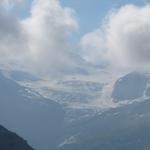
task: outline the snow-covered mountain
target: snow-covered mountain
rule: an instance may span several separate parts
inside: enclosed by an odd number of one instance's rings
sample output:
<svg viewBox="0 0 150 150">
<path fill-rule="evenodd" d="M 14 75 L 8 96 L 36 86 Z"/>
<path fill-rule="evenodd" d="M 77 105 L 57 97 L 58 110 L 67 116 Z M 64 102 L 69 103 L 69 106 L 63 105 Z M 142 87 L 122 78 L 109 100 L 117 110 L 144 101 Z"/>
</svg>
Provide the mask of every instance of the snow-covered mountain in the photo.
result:
<svg viewBox="0 0 150 150">
<path fill-rule="evenodd" d="M 60 104 L 73 103 L 71 104 L 79 103 L 81 104 L 86 103 L 90 103 L 93 98 L 93 100 L 95 99 L 99 96 L 104 85 L 101 83 L 89 81 L 75 80 L 63 80 L 53 83 L 56 84 L 51 86 L 51 87 L 44 88 L 43 91 L 45 96 L 49 97 L 57 102 L 62 103 Z"/>
<path fill-rule="evenodd" d="M 142 102 L 140 102 L 132 103 L 132 104 L 112 109 L 94 117 L 87 120 L 83 120 L 79 122 L 76 124 L 68 126 L 68 130 L 66 131 L 66 135 L 63 142 L 60 145 L 60 150 L 85 150 L 83 149 L 90 150 L 144 150 L 149 150 L 150 146 L 150 133 L 149 135 L 150 129 L 150 99 L 147 100 Z"/>
<path fill-rule="evenodd" d="M 1 101 L 1 106 L 0 111 L 4 111 L 0 114 L 1 122 L 8 128 L 17 133 L 29 141 L 35 148 L 40 150 L 42 149 L 47 150 L 48 147 L 54 150 L 58 149 L 61 150 L 84 150 L 82 149 L 91 150 L 96 150 L 100 149 L 105 150 L 118 150 L 123 149 L 134 150 L 132 149 L 141 150 L 148 150 L 150 146 L 148 138 L 149 140 L 150 124 L 149 120 L 150 108 L 150 86 L 149 82 L 150 78 L 149 74 L 134 72 L 123 76 L 118 79 L 108 76 L 98 78 L 90 77 L 86 75 L 80 76 L 71 76 L 60 79 L 55 79 L 51 80 L 47 79 L 27 80 L 19 80 L 19 85 L 13 81 L 4 77 L 1 75 L 0 81 L 1 85 L 1 97 L 6 98 L 5 102 Z M 42 139 L 36 135 L 43 135 Z M 10 113 L 6 113 L 6 111 L 10 110 Z M 14 122 L 10 119 L 12 118 L 16 121 Z M 19 126 L 16 124 L 20 122 Z M 8 91 L 9 95 L 6 95 Z"/>
<path fill-rule="evenodd" d="M 134 149 L 139 150 L 148 150 L 150 147 L 150 138 L 149 134 L 150 130 L 150 110 L 149 87 L 149 74 L 141 73 L 134 72 L 126 75 L 118 79 L 115 83 L 113 87 L 111 96 L 116 106 L 115 108 L 111 108 L 103 112 L 95 114 L 94 116 L 73 123 L 67 126 L 68 128 L 65 133 L 64 139 L 60 145 L 60 150 L 84 150 L 82 149 L 91 150 L 100 150 L 98 149 L 105 150 L 127 150 L 125 149 L 132 150 Z M 125 101 L 127 103 L 121 103 Z"/>
<path fill-rule="evenodd" d="M 29 92 L 34 94 L 39 95 L 39 94 L 48 99 L 50 99 L 55 102 L 60 104 L 63 108 L 65 111 L 65 120 L 70 122 L 71 121 L 78 119 L 82 119 L 83 117 L 87 117 L 92 115 L 96 113 L 99 108 L 95 108 L 100 106 L 97 105 L 97 99 L 98 101 L 101 96 L 103 91 L 104 86 L 106 85 L 105 81 L 97 79 L 87 75 L 67 76 L 57 79 L 58 78 L 51 79 L 47 78 L 36 80 L 26 80 L 22 77 L 24 77 L 24 75 L 21 77 L 22 79 L 21 81 L 16 80 L 11 74 L 6 73 L 9 77 L 16 81 L 21 85 L 27 87 L 28 91 Z"/>
</svg>

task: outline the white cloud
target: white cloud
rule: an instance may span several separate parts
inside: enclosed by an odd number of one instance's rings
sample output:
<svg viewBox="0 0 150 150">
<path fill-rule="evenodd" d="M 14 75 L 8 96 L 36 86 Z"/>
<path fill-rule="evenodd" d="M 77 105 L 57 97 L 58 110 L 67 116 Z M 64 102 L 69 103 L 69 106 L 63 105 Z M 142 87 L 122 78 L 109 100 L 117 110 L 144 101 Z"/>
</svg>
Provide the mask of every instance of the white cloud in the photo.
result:
<svg viewBox="0 0 150 150">
<path fill-rule="evenodd" d="M 13 9 L 13 7 L 15 7 L 17 5 L 21 5 L 26 3 L 26 1 L 22 0 L 1 0 L 0 3 L 4 8 L 4 9 L 9 10 Z"/>
<path fill-rule="evenodd" d="M 104 44 L 105 40 L 103 37 L 103 34 L 101 30 L 96 30 L 96 31 L 89 33 L 82 37 L 81 42 L 80 40 L 80 44 L 82 48 L 82 55 L 83 53 L 82 57 L 87 61 L 95 64 L 104 64 L 106 60 L 106 48 Z"/>
<path fill-rule="evenodd" d="M 101 62 L 101 58 L 104 58 L 103 54 L 104 56 L 107 52 L 106 61 L 109 61 L 111 65 L 116 66 L 127 68 L 137 69 L 142 68 L 147 68 L 150 64 L 150 5 L 148 5 L 141 7 L 136 6 L 132 5 L 126 5 L 117 10 L 114 11 L 107 16 L 104 21 L 103 27 L 92 33 L 89 34 L 92 35 L 92 36 L 87 35 L 81 40 L 85 40 L 83 39 L 88 36 L 88 40 L 85 41 L 87 41 L 86 46 L 91 47 L 94 45 L 95 49 L 95 51 L 91 48 L 91 53 L 97 57 L 98 55 Z M 103 34 L 99 34 L 99 30 L 102 31 Z M 97 42 L 99 44 L 93 44 Z M 105 50 L 102 50 L 104 46 Z"/>
<path fill-rule="evenodd" d="M 23 56 L 24 39 L 25 39 L 23 34 L 22 29 L 18 20 L 15 16 L 13 16 L 7 12 L 4 11 L 6 10 L 1 9 L 0 12 L 0 65 L 12 64 L 17 63 L 18 60 L 21 59 L 21 55 Z"/>
<path fill-rule="evenodd" d="M 113 14 L 109 17 L 108 26 L 106 31 L 108 43 L 107 42 L 109 50 L 110 48 L 109 59 L 113 58 L 111 62 L 115 62 L 114 60 L 118 61 L 118 63 L 120 62 L 124 65 L 126 65 L 130 67 L 143 67 L 146 65 L 150 64 L 150 13 L 150 6 L 148 5 L 144 7 L 138 7 L 131 5 L 123 7 L 121 9 Z"/>
<path fill-rule="evenodd" d="M 69 42 L 69 37 L 71 33 L 77 30 L 78 26 L 75 16 L 75 12 L 71 8 L 61 7 L 59 0 L 34 0 L 32 4 L 30 15 L 29 17 L 22 20 L 13 14 L 11 9 L 6 9 L 3 4 L 4 0 L 0 2 L 0 57 L 1 55 L 0 63 L 0 67 L 7 66 L 14 68 L 24 69 L 30 71 L 47 73 L 48 72 L 60 72 L 64 69 L 77 67 L 78 62 L 75 62 L 75 57 L 71 54 Z M 109 64 L 114 67 L 133 68 L 131 69 L 140 68 L 145 68 L 142 66 L 149 66 L 150 62 L 150 5 L 139 7 L 132 5 L 128 5 L 122 7 L 119 9 L 112 12 L 105 18 L 102 26 L 98 29 L 85 35 L 80 42 L 82 49 L 82 56 L 89 62 L 99 65 Z M 13 5 L 18 6 L 18 4 L 23 3 L 23 0 L 15 0 Z M 12 1 L 8 1 L 6 2 L 12 3 Z"/>
<path fill-rule="evenodd" d="M 33 63 L 37 66 L 34 67 L 42 68 L 44 66 L 43 70 L 49 70 L 49 68 L 54 68 L 59 69 L 56 67 L 65 66 L 69 66 L 72 61 L 68 59 L 72 59 L 67 55 L 69 55 L 68 46 L 68 37 L 72 32 L 76 30 L 78 26 L 76 21 L 74 17 L 74 12 L 72 9 L 68 8 L 62 8 L 57 0 L 38 0 L 33 2 L 33 4 L 31 12 L 31 17 L 23 21 L 23 26 L 27 34 L 29 42 L 29 46 L 32 58 Z"/>
<path fill-rule="evenodd" d="M 69 8 L 62 8 L 58 0 L 34 0 L 31 9 L 31 16 L 23 20 L 19 20 L 18 18 L 11 14 L 11 11 L 7 11 L 3 10 L 0 14 L 0 47 L 1 45 L 0 54 L 1 58 L 0 65 L 4 65 L 8 64 L 12 67 L 17 67 L 24 68 L 31 71 L 43 72 L 47 72 L 57 70 L 63 67 L 69 67 L 74 64 L 74 63 L 69 56 L 70 55 L 68 38 L 70 34 L 78 28 L 78 24 L 74 16 L 74 11 Z M 3 8 L 3 5 L 0 7 Z"/>
</svg>

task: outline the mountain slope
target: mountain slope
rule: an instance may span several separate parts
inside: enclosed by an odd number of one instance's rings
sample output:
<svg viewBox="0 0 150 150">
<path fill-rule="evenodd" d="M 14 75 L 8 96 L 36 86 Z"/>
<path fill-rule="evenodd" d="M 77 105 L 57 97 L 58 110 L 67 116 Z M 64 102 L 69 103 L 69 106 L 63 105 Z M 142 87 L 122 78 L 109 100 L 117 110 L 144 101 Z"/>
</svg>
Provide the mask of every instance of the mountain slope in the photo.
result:
<svg viewBox="0 0 150 150">
<path fill-rule="evenodd" d="M 5 127 L 0 126 L 0 149 L 3 150 L 32 150 L 34 149 L 30 147 L 25 140 L 24 140 L 14 133 L 11 132 L 4 128 Z"/>
<path fill-rule="evenodd" d="M 67 137 L 65 142 L 61 145 L 60 149 L 63 150 L 100 150 L 135 150 L 133 149 L 140 150 L 149 150 L 150 148 L 150 99 L 148 99 L 143 102 L 139 102 L 129 105 L 109 110 L 100 115 L 98 115 L 89 120 L 81 122 L 78 124 L 73 125 L 70 127 L 70 131 L 66 132 Z M 71 136 L 73 140 L 71 142 L 70 140 Z"/>
<path fill-rule="evenodd" d="M 85 120 L 80 120 L 79 122 L 75 122 L 71 124 L 66 127 L 67 129 L 63 141 L 60 145 L 60 150 L 149 150 L 150 148 L 150 107 L 150 97 L 149 99 L 150 88 L 149 81 L 150 79 L 148 74 L 136 73 L 135 72 L 126 75 L 117 80 L 113 87 L 112 96 L 113 100 L 116 105 L 116 108 L 111 108 L 92 117 Z M 119 103 L 126 100 L 127 100 L 127 103 Z"/>
<path fill-rule="evenodd" d="M 29 142 L 29 144 L 37 150 L 47 150 L 51 149 L 55 150 L 59 142 L 59 138 L 62 133 L 62 129 L 64 118 L 64 112 L 59 104 L 48 99 L 46 99 L 40 96 L 36 96 L 31 93 L 30 94 L 30 89 L 27 89 L 19 85 L 13 81 L 5 77 L 1 74 L 0 75 L 0 123 L 7 128 L 14 132 L 18 134 Z"/>
</svg>

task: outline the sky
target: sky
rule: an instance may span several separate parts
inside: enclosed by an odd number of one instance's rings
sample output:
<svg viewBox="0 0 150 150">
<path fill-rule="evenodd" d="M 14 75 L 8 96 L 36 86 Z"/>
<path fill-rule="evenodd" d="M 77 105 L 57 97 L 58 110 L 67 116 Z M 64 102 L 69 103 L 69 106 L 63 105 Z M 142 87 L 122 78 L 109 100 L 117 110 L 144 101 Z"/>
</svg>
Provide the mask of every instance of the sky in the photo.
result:
<svg viewBox="0 0 150 150">
<path fill-rule="evenodd" d="M 149 0 L 62 0 L 60 1 L 63 6 L 65 6 L 73 8 L 76 12 L 77 17 L 79 21 L 80 27 L 80 35 L 82 35 L 86 33 L 87 32 L 89 32 L 94 29 L 98 28 L 103 20 L 103 19 L 107 14 L 107 13 L 113 9 L 120 7 L 127 4 L 133 4 L 138 5 L 140 6 L 145 4 L 146 3 L 150 2 Z"/>
<path fill-rule="evenodd" d="M 112 10 L 120 7 L 127 4 L 134 4 L 140 6 L 142 6 L 150 2 L 150 0 L 60 0 L 61 5 L 64 7 L 70 7 L 74 9 L 76 13 L 76 17 L 80 26 L 79 31 L 73 36 L 73 40 L 74 38 L 75 42 L 78 42 L 79 38 L 86 33 L 91 31 L 94 29 L 98 28 L 106 15 Z M 27 0 L 26 5 L 26 7 L 25 7 L 18 12 L 21 18 L 23 18 L 29 16 L 29 10 L 31 6 L 32 0 Z"/>
<path fill-rule="evenodd" d="M 22 70 L 39 74 L 54 74 L 54 75 L 66 72 L 69 73 L 87 69 L 89 65 L 96 66 L 102 66 L 105 68 L 111 68 L 111 70 L 149 70 L 150 56 L 150 9 L 149 0 L 32 0 L 2 0 L 0 3 L 0 57 L 1 55 L 0 64 L 0 68 L 6 68 Z"/>
</svg>

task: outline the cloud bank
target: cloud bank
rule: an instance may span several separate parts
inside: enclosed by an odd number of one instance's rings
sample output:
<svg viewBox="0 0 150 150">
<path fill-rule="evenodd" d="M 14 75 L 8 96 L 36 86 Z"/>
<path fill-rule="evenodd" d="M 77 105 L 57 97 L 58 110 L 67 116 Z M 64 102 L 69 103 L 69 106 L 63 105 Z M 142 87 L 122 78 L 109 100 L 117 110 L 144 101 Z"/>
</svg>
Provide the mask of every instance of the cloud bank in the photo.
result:
<svg viewBox="0 0 150 150">
<path fill-rule="evenodd" d="M 105 39 L 103 38 L 103 34 L 101 30 L 99 29 L 95 31 L 87 34 L 83 36 L 83 37 L 80 42 L 80 44 L 82 48 L 82 54 L 84 55 L 82 55 L 85 60 L 91 63 L 98 64 L 105 64 L 106 58 L 106 50 L 105 43 L 104 45 Z"/>
<path fill-rule="evenodd" d="M 59 0 L 33 0 L 33 2 L 30 11 L 30 15 L 26 18 L 20 18 L 13 14 L 13 8 L 18 7 L 26 1 L 22 0 L 1 0 L 0 5 L 0 68 L 20 69 L 24 71 L 49 74 L 54 73 L 55 75 L 70 68 L 71 71 L 75 70 L 74 68 L 80 67 L 79 62 L 80 58 L 75 58 L 79 55 L 74 55 L 71 50 L 69 38 L 72 33 L 78 29 L 78 23 L 75 17 L 75 13 L 73 9 L 64 7 L 61 6 Z M 126 69 L 149 69 L 150 59 L 150 5 L 140 7 L 133 5 L 126 5 L 109 13 L 104 20 L 102 25 L 98 29 L 83 36 L 80 42 L 82 56 L 86 61 L 99 66 L 108 66 Z"/>
<path fill-rule="evenodd" d="M 85 55 L 89 53 L 88 58 L 88 59 L 94 63 L 95 63 L 95 60 L 99 58 L 99 61 L 105 61 L 109 62 L 110 65 L 114 67 L 126 68 L 135 69 L 148 68 L 149 70 L 150 60 L 150 5 L 148 5 L 141 7 L 136 6 L 132 5 L 126 5 L 110 13 L 104 20 L 102 27 L 84 36 L 81 40 L 81 45 L 84 52 L 86 47 L 87 51 Z M 96 59 L 92 58 L 96 57 Z"/>
<path fill-rule="evenodd" d="M 20 6 L 20 7 L 24 5 L 28 2 L 30 1 L 28 0 L 24 1 L 26 0 L 1 0 L 0 3 L 0 4 L 2 7 L 0 8 L 4 7 L 3 8 L 8 11 L 14 9 L 16 9 L 16 7 Z"/>
<path fill-rule="evenodd" d="M 24 69 L 29 71 L 44 72 L 52 72 L 59 69 L 63 67 L 69 67 L 75 64 L 69 56 L 70 54 L 70 50 L 68 39 L 70 35 L 73 31 L 77 30 L 78 24 L 75 18 L 74 11 L 70 8 L 62 8 L 58 0 L 34 0 L 32 4 L 31 10 L 31 14 L 29 17 L 22 20 L 18 19 L 18 17 L 13 14 L 10 9 L 9 11 L 4 7 L 4 3 L 1 2 L 0 5 L 1 9 L 0 10 L 0 53 L 1 58 L 0 61 L 0 66 L 9 66 L 12 68 L 19 68 Z M 21 1 L 16 1 L 11 5 L 14 5 Z"/>
</svg>

